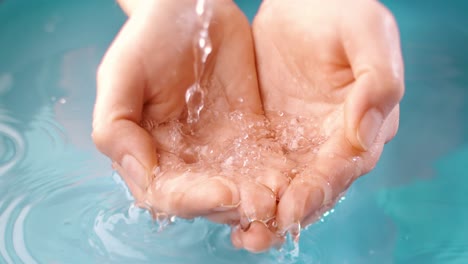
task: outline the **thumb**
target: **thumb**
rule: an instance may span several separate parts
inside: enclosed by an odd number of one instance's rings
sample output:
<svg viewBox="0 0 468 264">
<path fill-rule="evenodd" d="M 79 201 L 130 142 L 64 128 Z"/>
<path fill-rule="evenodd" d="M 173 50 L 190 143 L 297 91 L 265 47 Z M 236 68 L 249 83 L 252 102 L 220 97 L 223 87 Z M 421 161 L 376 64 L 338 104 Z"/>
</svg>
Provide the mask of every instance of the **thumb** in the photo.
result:
<svg viewBox="0 0 468 264">
<path fill-rule="evenodd" d="M 353 23 L 346 23 L 342 29 L 342 34 L 345 51 L 352 69 L 355 79 L 354 84 L 345 102 L 345 120 L 346 138 L 357 150 L 367 151 L 380 133 L 384 133 L 383 137 L 389 140 L 394 134 L 397 128 L 397 122 L 394 128 L 390 128 L 386 131 L 382 131 L 382 127 L 389 114 L 397 107 L 404 93 L 403 66 L 398 28 L 395 20 L 391 13 L 378 2 L 371 2 L 369 8 L 360 8 L 355 12 L 349 12 L 344 15 L 349 16 L 346 21 L 353 21 Z"/>
<path fill-rule="evenodd" d="M 374 73 L 365 73 L 357 79 L 351 92 L 345 102 L 345 129 L 346 137 L 351 144 L 356 148 L 362 151 L 367 151 L 375 141 L 380 133 L 385 133 L 382 136 L 388 140 L 395 135 L 398 126 L 398 122 L 392 122 L 392 126 L 384 126 L 385 121 L 391 112 L 398 107 L 403 93 L 403 84 L 398 78 L 388 77 L 392 73 L 384 73 L 380 74 Z"/>
<path fill-rule="evenodd" d="M 156 148 L 152 139 L 148 132 L 141 128 L 138 124 L 131 120 L 125 119 L 118 119 L 107 122 L 103 122 L 96 119 L 92 136 L 95 143 L 98 149 L 113 160 L 114 166 L 127 184 L 131 192 L 136 200 L 141 200 L 146 189 L 150 183 L 153 169 L 157 164 Z"/>
<path fill-rule="evenodd" d="M 155 143 L 150 133 L 140 126 L 144 103 L 145 78 L 143 74 L 145 72 L 138 61 L 138 57 L 131 54 L 130 49 L 119 50 L 111 47 L 98 70 L 97 83 L 97 94 L 93 118 L 93 128 L 92 137 L 98 149 L 113 160 L 116 168 L 127 184 L 136 200 L 141 199 L 150 182 L 153 168 L 157 165 L 157 155 Z"/>
</svg>

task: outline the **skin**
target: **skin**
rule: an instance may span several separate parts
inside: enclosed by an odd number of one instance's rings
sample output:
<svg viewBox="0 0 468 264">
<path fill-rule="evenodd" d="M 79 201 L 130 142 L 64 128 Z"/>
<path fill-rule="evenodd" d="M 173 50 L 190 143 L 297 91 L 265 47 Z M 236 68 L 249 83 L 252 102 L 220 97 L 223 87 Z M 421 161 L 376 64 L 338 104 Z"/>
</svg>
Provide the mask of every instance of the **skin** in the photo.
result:
<svg viewBox="0 0 468 264">
<path fill-rule="evenodd" d="M 203 216 L 213 221 L 233 225 L 231 240 L 235 246 L 254 252 L 261 252 L 281 243 L 285 232 L 297 233 L 297 223 L 305 226 L 311 223 L 342 194 L 355 179 L 371 170 L 377 162 L 385 144 L 394 137 L 398 128 L 399 102 L 403 94 L 403 70 L 397 26 L 390 12 L 377 2 L 369 0 L 341 1 L 326 1 L 296 0 L 288 3 L 280 0 L 264 0 L 251 28 L 242 12 L 229 0 L 212 1 L 212 19 L 210 34 L 213 48 L 200 82 L 206 94 L 205 103 L 199 121 L 194 124 L 187 123 L 185 92 L 196 80 L 193 68 L 195 59 L 192 46 L 198 23 L 194 11 L 194 1 L 150 0 L 129 1 L 121 0 L 120 5 L 130 17 L 107 52 L 98 71 L 98 90 L 93 122 L 93 139 L 99 149 L 111 158 L 139 204 L 151 210 L 156 218 L 169 214 L 189 218 Z"/>
</svg>

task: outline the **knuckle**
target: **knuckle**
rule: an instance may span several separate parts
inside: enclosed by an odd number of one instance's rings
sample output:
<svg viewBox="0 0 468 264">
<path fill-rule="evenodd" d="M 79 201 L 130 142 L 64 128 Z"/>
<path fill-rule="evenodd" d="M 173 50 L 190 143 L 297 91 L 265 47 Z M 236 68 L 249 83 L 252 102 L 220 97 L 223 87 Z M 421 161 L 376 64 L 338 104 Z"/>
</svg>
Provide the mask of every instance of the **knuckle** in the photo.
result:
<svg viewBox="0 0 468 264">
<path fill-rule="evenodd" d="M 101 150 L 105 148 L 110 139 L 109 129 L 104 128 L 103 126 L 97 125 L 93 125 L 93 129 L 91 135 L 91 137 L 97 148 Z"/>
<path fill-rule="evenodd" d="M 379 89 L 380 98 L 386 101 L 391 103 L 389 110 L 393 109 L 394 106 L 400 102 L 404 94 L 404 82 L 403 78 L 395 68 L 395 67 L 391 65 L 382 66 L 377 68 L 374 72 L 374 81 Z"/>
</svg>

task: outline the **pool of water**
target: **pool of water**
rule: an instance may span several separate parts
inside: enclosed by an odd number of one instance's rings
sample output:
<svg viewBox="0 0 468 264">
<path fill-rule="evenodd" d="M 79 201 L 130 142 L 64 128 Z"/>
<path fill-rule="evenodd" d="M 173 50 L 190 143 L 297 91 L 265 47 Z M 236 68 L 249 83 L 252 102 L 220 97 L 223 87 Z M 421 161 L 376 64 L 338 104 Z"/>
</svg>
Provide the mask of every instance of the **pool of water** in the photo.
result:
<svg viewBox="0 0 468 264">
<path fill-rule="evenodd" d="M 0 263 L 278 263 L 278 254 L 271 252 L 257 255 L 233 248 L 229 241 L 229 228 L 198 219 L 191 221 L 176 220 L 176 224 L 160 232 L 148 214 L 132 207 L 132 199 L 119 177 L 113 173 L 109 160 L 97 152 L 90 138 L 92 109 L 95 95 L 95 72 L 101 57 L 125 19 L 119 8 L 113 1 L 3 0 L 0 4 Z M 356 182 L 334 210 L 302 234 L 297 263 L 468 263 L 468 26 L 468 2 L 454 0 L 449 2 L 435 1 L 384 1 L 394 13 L 400 25 L 406 68 L 406 94 L 402 105 L 400 133 L 386 148 L 376 170 Z M 251 18 L 260 1 L 239 1 Z"/>
</svg>

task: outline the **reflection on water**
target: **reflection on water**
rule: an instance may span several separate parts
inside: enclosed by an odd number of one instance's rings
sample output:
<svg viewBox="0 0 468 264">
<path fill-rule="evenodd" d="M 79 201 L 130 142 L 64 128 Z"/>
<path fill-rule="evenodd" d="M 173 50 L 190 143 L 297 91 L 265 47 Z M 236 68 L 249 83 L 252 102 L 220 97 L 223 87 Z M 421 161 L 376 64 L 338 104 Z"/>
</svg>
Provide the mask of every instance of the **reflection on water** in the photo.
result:
<svg viewBox="0 0 468 264">
<path fill-rule="evenodd" d="M 257 255 L 233 249 L 229 239 L 229 228 L 199 219 L 192 222 L 179 220 L 160 232 L 147 213 L 132 206 L 131 197 L 119 178 L 111 171 L 110 162 L 96 151 L 90 139 L 92 106 L 94 101 L 94 73 L 101 56 L 125 18 L 113 1 L 6 1 L 0 3 L 0 263 L 277 263 L 279 258 L 286 256 L 273 252 Z M 468 170 L 466 166 L 468 125 L 468 78 L 466 74 L 468 60 L 461 44 L 468 42 L 468 34 L 459 27 L 468 23 L 462 13 L 464 1 L 454 1 L 449 8 L 446 4 L 418 6 L 415 13 L 413 5 L 387 1 L 400 23 L 407 65 L 407 93 L 402 105 L 402 122 L 399 137 L 388 146 L 376 170 L 356 183 L 338 207 L 319 222 L 301 234 L 299 263 L 466 263 L 468 243 L 466 225 L 467 219 Z M 441 33 L 445 37 L 434 39 L 433 30 Z"/>
</svg>

